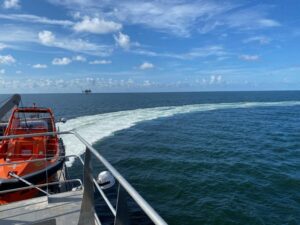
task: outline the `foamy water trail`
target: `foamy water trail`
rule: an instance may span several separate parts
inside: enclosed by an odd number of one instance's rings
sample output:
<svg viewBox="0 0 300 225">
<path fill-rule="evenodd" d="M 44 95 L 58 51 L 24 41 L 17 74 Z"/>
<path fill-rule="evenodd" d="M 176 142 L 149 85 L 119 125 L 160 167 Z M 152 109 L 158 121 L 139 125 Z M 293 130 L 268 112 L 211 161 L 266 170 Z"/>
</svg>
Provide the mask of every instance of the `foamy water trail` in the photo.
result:
<svg viewBox="0 0 300 225">
<path fill-rule="evenodd" d="M 178 106 L 173 106 L 149 108 L 130 110 L 108 113 L 79 117 L 68 120 L 65 124 L 59 123 L 58 125 L 61 131 L 73 130 L 74 129 L 90 143 L 93 144 L 98 141 L 113 134 L 115 132 L 129 128 L 141 122 L 180 114 L 205 111 L 225 109 L 244 108 L 262 107 L 283 106 L 293 106 L 300 105 L 300 101 L 285 101 L 283 102 L 253 102 L 231 103 L 201 104 Z M 84 145 L 79 142 L 76 138 L 71 135 L 63 135 L 62 137 L 66 146 L 66 155 L 78 154 L 82 154 L 85 149 Z"/>
</svg>

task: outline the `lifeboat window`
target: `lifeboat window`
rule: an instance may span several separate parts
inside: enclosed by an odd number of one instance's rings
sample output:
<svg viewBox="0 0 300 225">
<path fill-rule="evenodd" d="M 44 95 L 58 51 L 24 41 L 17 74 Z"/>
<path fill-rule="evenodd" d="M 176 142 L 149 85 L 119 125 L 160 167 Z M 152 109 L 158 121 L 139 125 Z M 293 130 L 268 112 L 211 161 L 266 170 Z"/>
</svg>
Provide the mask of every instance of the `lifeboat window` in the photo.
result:
<svg viewBox="0 0 300 225">
<path fill-rule="evenodd" d="M 41 129 L 46 131 L 51 132 L 54 130 L 52 120 L 53 122 L 53 120 L 50 113 L 46 112 L 19 112 L 15 114 L 13 119 L 11 123 L 13 125 L 10 127 L 10 131 L 14 133 L 13 131 L 28 129 L 37 130 Z"/>
<path fill-rule="evenodd" d="M 7 125 L 7 123 L 0 123 L 0 136 L 3 136 L 5 132 Z"/>
<path fill-rule="evenodd" d="M 38 129 L 47 129 L 48 131 L 48 125 L 46 121 L 42 120 L 37 120 L 39 121 L 26 121 L 28 122 L 23 121 L 21 122 L 20 127 L 23 128 Z"/>
</svg>

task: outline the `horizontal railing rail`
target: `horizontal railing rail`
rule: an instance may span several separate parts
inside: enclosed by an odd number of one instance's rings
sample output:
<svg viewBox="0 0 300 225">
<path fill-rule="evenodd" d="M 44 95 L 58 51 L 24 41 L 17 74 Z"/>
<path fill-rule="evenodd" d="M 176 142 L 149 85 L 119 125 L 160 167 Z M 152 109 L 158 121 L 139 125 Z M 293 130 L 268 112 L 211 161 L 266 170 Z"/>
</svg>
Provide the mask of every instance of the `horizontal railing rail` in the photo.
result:
<svg viewBox="0 0 300 225">
<path fill-rule="evenodd" d="M 43 158 L 28 160 L 17 161 L 4 163 L 0 164 L 0 168 L 2 166 L 11 165 L 20 164 L 27 163 L 36 162 L 50 160 L 54 159 L 71 158 L 79 158 L 79 156 L 77 155 L 69 155 L 65 156 L 59 156 L 53 157 Z"/>
<path fill-rule="evenodd" d="M 82 181 L 79 179 L 71 179 L 69 180 L 61 181 L 46 183 L 36 185 L 32 185 L 24 187 L 17 188 L 1 191 L 0 190 L 0 194 L 5 194 L 7 193 L 21 191 L 29 189 L 33 189 L 37 187 L 40 188 L 40 187 L 44 187 L 48 186 L 61 184 L 70 183 L 78 182 L 81 187 L 82 185 Z"/>
<path fill-rule="evenodd" d="M 59 135 L 68 134 L 74 134 L 74 132 L 72 131 L 66 131 L 62 132 L 49 132 L 39 133 L 27 134 L 11 135 L 4 136 L 0 136 L 0 140 L 6 140 L 20 138 L 28 138 L 32 137 L 49 136 Z"/>
<path fill-rule="evenodd" d="M 143 198 L 132 186 L 102 155 L 87 142 L 84 138 L 75 131 L 64 131 L 60 132 L 50 132 L 29 134 L 2 136 L 1 135 L 0 140 L 6 140 L 20 138 L 26 138 L 43 136 L 64 135 L 70 134 L 75 136 L 78 140 L 86 146 L 85 158 L 84 162 L 80 156 L 75 155 L 70 157 L 78 157 L 84 166 L 84 183 L 83 185 L 84 189 L 90 189 L 89 184 L 89 179 L 91 171 L 90 164 L 90 153 L 100 161 L 105 167 L 114 177 L 118 181 L 119 185 L 118 194 L 117 205 L 117 209 L 114 208 L 107 198 L 94 178 L 91 179 L 92 184 L 94 183 L 97 189 L 100 193 L 116 219 L 114 224 L 123 224 L 118 222 L 118 212 L 119 210 L 121 215 L 124 210 L 121 206 L 121 203 L 125 203 L 124 200 L 124 191 L 129 194 L 129 195 L 137 204 L 151 220 L 154 224 L 159 225 L 168 225 L 162 218 Z M 85 190 L 83 198 L 85 197 L 91 201 L 91 205 L 93 202 L 91 194 L 85 194 Z M 83 225 L 86 220 L 78 222 Z M 85 187 L 85 183 L 87 183 L 87 187 Z M 124 215 L 119 216 L 124 218 Z M 83 216 L 84 220 L 86 218 Z"/>
</svg>

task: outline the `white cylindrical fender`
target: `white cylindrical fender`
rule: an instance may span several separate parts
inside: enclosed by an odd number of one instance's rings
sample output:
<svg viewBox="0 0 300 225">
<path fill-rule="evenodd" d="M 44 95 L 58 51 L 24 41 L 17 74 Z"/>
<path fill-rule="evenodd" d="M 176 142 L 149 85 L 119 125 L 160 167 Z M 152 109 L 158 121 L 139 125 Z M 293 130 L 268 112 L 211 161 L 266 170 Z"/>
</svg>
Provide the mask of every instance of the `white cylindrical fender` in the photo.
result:
<svg viewBox="0 0 300 225">
<path fill-rule="evenodd" d="M 115 179 L 112 174 L 108 171 L 101 171 L 103 172 L 99 173 L 97 180 L 97 182 L 103 190 L 106 189 L 111 188 L 115 183 Z"/>
</svg>

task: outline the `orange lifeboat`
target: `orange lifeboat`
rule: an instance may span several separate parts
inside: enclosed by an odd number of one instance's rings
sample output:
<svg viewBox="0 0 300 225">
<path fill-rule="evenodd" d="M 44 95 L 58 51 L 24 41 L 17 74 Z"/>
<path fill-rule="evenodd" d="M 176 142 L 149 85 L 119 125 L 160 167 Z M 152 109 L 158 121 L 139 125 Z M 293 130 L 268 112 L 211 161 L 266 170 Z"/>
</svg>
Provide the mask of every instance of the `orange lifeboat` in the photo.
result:
<svg viewBox="0 0 300 225">
<path fill-rule="evenodd" d="M 0 144 L 0 191 L 13 189 L 28 186 L 22 179 L 34 184 L 40 184 L 56 180 L 57 172 L 63 168 L 65 152 L 61 139 L 56 135 L 42 135 L 46 132 L 56 132 L 55 122 L 53 114 L 50 108 L 28 107 L 25 108 L 15 108 L 12 113 L 4 133 L 4 136 L 18 135 L 17 137 L 3 140 Z M 11 202 L 22 200 L 35 197 L 40 194 L 37 189 L 29 189 L 27 190 L 12 192 L 0 195 L 0 204 L 5 204 Z M 38 137 L 21 137 L 24 135 L 41 133 Z M 12 173 L 17 176 L 11 176 Z M 19 177 L 23 179 L 15 178 Z"/>
</svg>

